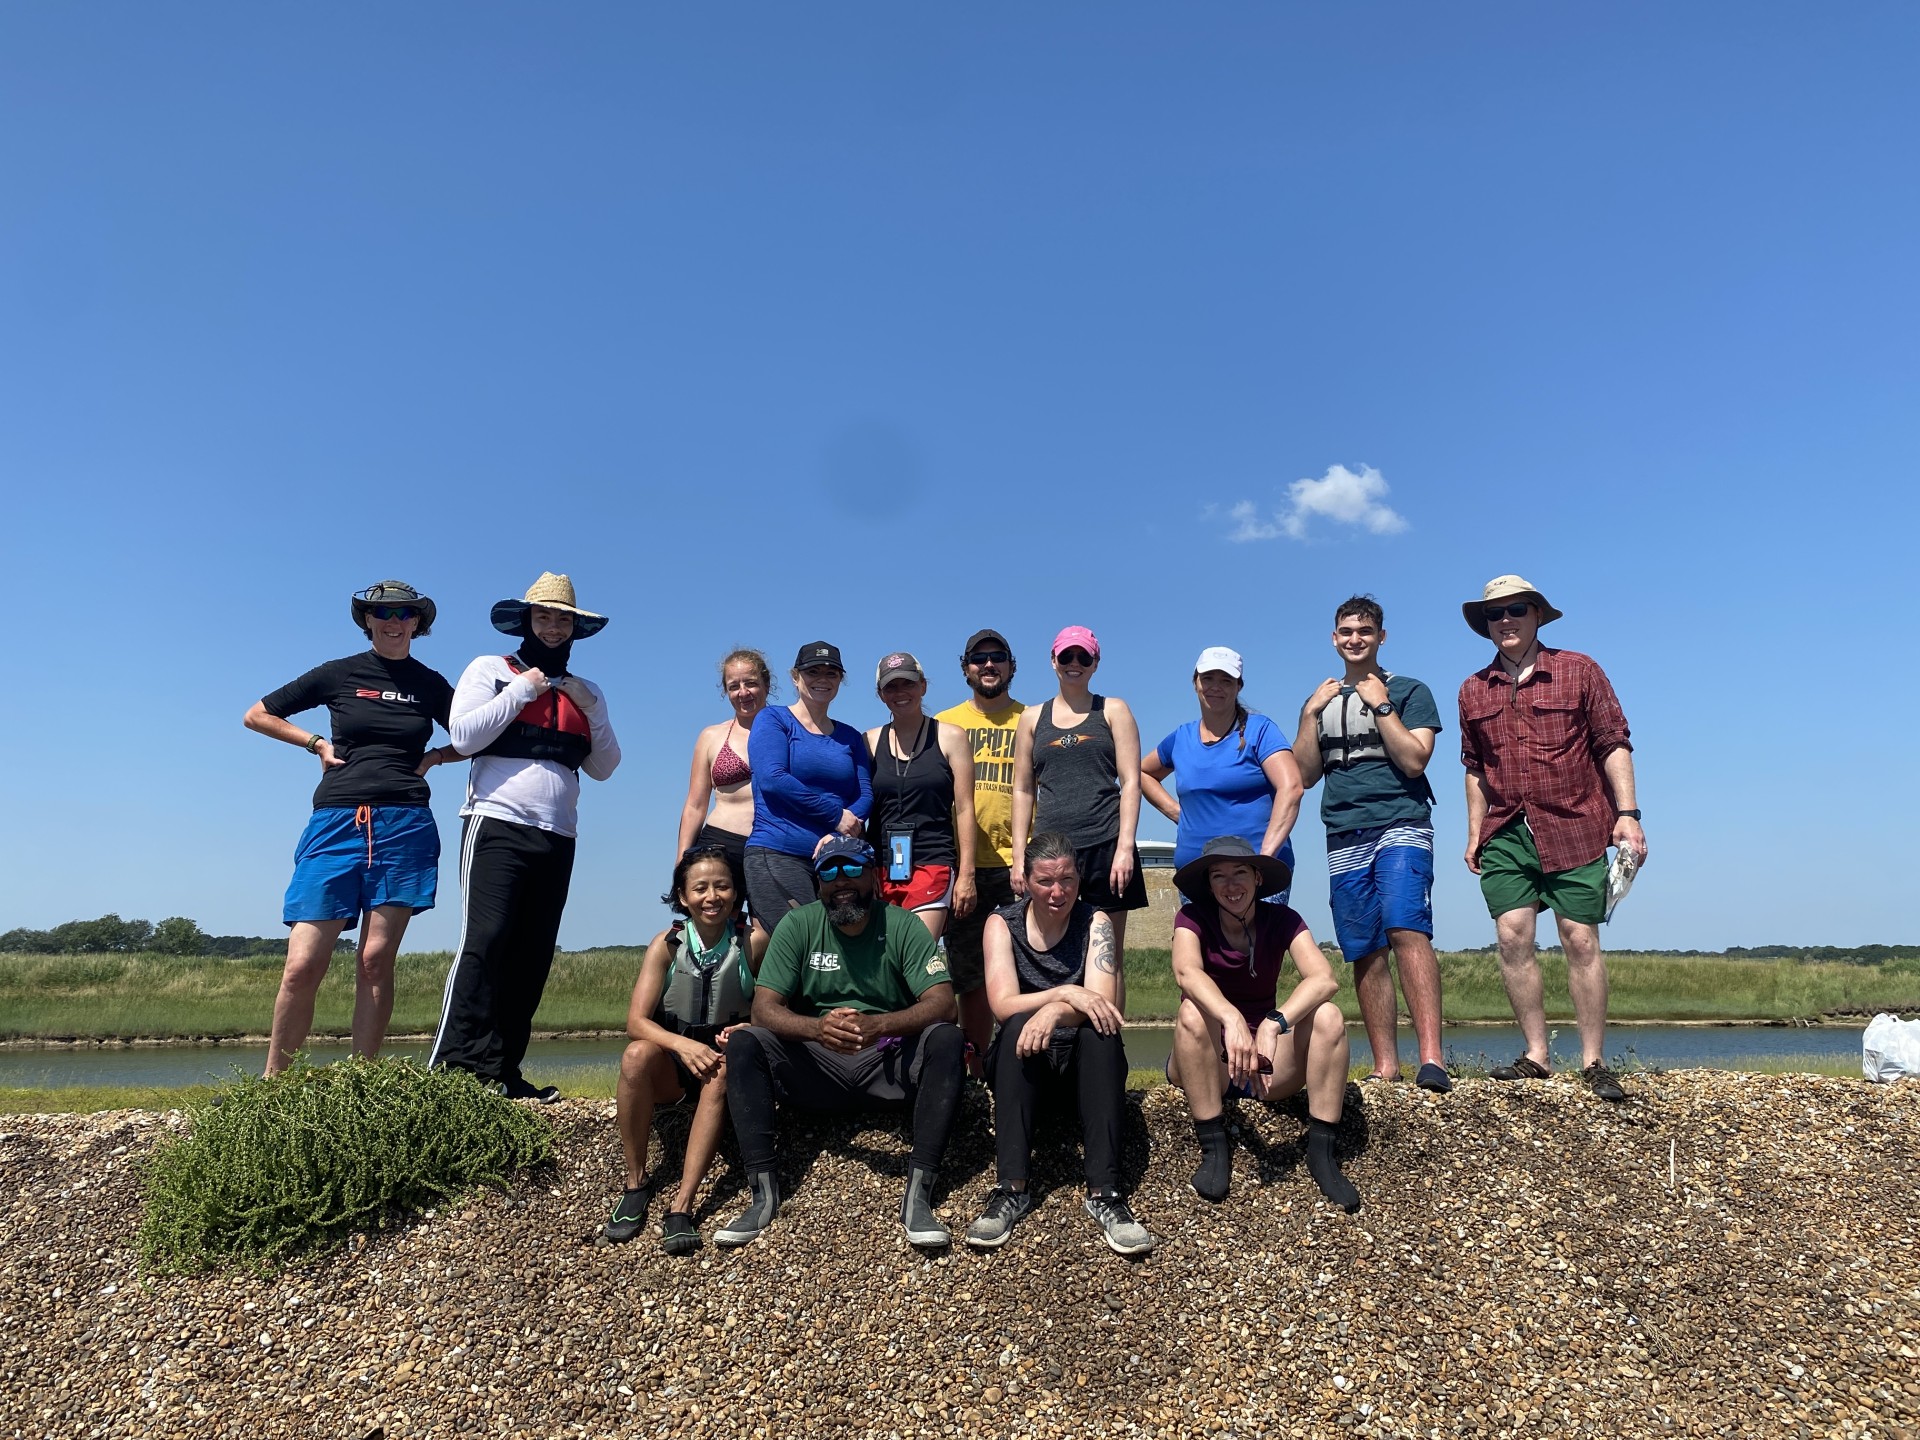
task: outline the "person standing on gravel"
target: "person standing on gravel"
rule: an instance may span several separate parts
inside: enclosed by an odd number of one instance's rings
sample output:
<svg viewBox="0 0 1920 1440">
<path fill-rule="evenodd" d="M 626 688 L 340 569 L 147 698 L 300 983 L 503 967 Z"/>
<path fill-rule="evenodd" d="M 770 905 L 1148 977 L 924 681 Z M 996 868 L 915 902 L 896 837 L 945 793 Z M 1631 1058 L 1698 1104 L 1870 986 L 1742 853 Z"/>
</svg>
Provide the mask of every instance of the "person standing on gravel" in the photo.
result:
<svg viewBox="0 0 1920 1440">
<path fill-rule="evenodd" d="M 1644 864 L 1648 850 L 1637 803 L 1628 724 L 1609 680 L 1590 656 L 1540 645 L 1538 629 L 1563 615 L 1521 576 L 1508 574 L 1488 582 L 1480 599 L 1462 604 L 1468 626 L 1497 646 L 1491 663 L 1465 680 L 1458 692 L 1468 825 L 1466 864 L 1477 876 L 1496 927 L 1503 984 L 1526 1043 L 1525 1053 L 1490 1073 L 1495 1080 L 1544 1079 L 1551 1067 L 1535 936 L 1539 910 L 1553 909 L 1568 968 L 1569 989 L 1582 1044 L 1582 1076 L 1597 1097 L 1614 1102 L 1626 1098 L 1619 1081 L 1604 1063 L 1608 978 L 1596 928 L 1606 914 L 1607 846 L 1616 845 Z"/>
<path fill-rule="evenodd" d="M 1324 680 L 1303 705 L 1297 734 L 1318 736 L 1299 756 L 1300 777 L 1309 789 L 1325 777 L 1320 813 L 1326 826 L 1333 921 L 1343 955 L 1350 965 L 1373 1055 L 1372 1079 L 1396 1080 L 1400 1074 L 1392 954 L 1421 1052 L 1416 1084 L 1439 1094 L 1452 1090 L 1441 1046 L 1441 986 L 1432 944 L 1433 792 L 1424 773 L 1442 726 L 1434 697 L 1425 683 L 1379 669 L 1376 659 L 1386 636 L 1382 609 L 1372 596 L 1351 596 L 1337 607 L 1332 640 L 1345 674 Z"/>
<path fill-rule="evenodd" d="M 987 992 L 1000 1027 L 987 1057 L 993 1088 L 998 1181 L 982 1215 L 966 1229 L 966 1243 L 977 1249 L 998 1249 L 1033 1205 L 1029 1182 L 1035 1104 L 1042 1089 L 1076 1096 L 1083 1136 L 1087 1212 L 1097 1221 L 1108 1246 L 1121 1255 L 1138 1255 L 1154 1247 L 1155 1238 L 1135 1220 L 1119 1190 L 1120 1119 L 1128 1067 L 1120 1033 L 1124 1023 L 1117 999 L 1121 961 L 1109 919 L 1079 898 L 1079 877 L 1073 848 L 1064 836 L 1046 833 L 1031 840 L 1024 853 L 1026 896 L 991 916 L 985 930 Z"/>
<path fill-rule="evenodd" d="M 807 1109 L 832 1111 L 912 1104 L 912 1153 L 900 1217 L 909 1242 L 919 1246 L 944 1247 L 951 1237 L 934 1213 L 931 1199 L 965 1078 L 964 1048 L 945 962 L 924 924 L 880 900 L 874 850 L 858 836 L 831 835 L 812 862 L 820 898 L 790 911 L 776 925 L 752 992 L 752 1024 L 733 1031 L 726 1050 L 728 1104 L 750 1193 L 748 1209 L 715 1233 L 715 1244 L 733 1247 L 751 1242 L 772 1224 L 782 1201 L 775 1170 L 774 1127 L 778 1100 Z"/>
<path fill-rule="evenodd" d="M 976 903 L 963 914 L 957 907 L 945 933 L 945 947 L 975 1074 L 984 1074 L 983 1061 L 992 1032 L 993 1015 L 985 989 L 983 937 L 988 916 L 1015 899 L 1011 882 L 1013 778 L 1016 735 L 1023 707 L 1008 691 L 1017 667 L 1009 642 L 995 629 L 981 629 L 969 638 L 960 656 L 962 674 L 970 690 L 968 698 L 934 717 L 965 732 L 974 761 L 973 798 Z"/>
</svg>

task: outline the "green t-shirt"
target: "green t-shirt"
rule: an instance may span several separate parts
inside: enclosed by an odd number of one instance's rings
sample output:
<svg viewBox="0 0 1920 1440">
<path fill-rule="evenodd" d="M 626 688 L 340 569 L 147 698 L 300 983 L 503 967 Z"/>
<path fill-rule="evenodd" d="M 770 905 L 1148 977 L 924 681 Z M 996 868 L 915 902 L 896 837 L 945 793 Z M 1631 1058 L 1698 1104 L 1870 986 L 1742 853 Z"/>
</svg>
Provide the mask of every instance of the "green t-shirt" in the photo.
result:
<svg viewBox="0 0 1920 1440">
<path fill-rule="evenodd" d="M 950 983 L 946 962 L 924 925 L 908 911 L 877 903 L 864 930 L 857 936 L 845 936 L 828 920 L 824 903 L 816 901 L 789 911 L 776 925 L 756 978 L 756 985 L 784 995 L 795 1014 L 818 1016 L 841 1006 L 874 1015 L 909 1009 L 923 993 L 936 984 Z"/>
<path fill-rule="evenodd" d="M 1324 774 L 1321 813 L 1329 834 L 1401 823 L 1429 825 L 1434 794 L 1425 776 L 1407 777 L 1386 757 L 1373 714 L 1345 684 L 1321 714 L 1317 725 Z M 1386 678 L 1389 697 L 1408 729 L 1427 728 L 1437 733 L 1443 729 L 1433 694 L 1423 682 L 1390 673 Z M 1362 757 L 1345 764 L 1335 763 L 1343 756 Z"/>
</svg>

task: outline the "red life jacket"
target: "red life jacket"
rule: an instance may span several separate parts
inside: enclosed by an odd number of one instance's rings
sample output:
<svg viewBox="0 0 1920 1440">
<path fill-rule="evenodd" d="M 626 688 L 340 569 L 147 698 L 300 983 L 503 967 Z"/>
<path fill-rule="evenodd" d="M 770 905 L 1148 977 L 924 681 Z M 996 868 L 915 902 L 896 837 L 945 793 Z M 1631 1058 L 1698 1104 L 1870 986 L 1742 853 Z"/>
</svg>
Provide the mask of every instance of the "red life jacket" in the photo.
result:
<svg viewBox="0 0 1920 1440">
<path fill-rule="evenodd" d="M 524 707 L 496 740 L 478 753 L 492 756 L 553 761 L 577 771 L 592 749 L 590 726 L 582 709 L 562 690 L 556 687 L 544 691 Z M 526 668 L 515 655 L 503 657 L 516 676 Z"/>
</svg>

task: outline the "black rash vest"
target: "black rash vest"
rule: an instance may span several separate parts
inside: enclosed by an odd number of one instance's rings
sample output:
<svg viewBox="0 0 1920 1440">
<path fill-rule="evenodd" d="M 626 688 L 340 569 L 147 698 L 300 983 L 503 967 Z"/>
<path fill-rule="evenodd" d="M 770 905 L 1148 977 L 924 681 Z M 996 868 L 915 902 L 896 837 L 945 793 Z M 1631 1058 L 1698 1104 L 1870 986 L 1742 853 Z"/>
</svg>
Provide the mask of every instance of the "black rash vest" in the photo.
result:
<svg viewBox="0 0 1920 1440">
<path fill-rule="evenodd" d="M 371 650 L 322 664 L 263 698 L 266 711 L 282 719 L 325 705 L 331 715 L 331 741 L 336 757 L 347 763 L 325 773 L 313 796 L 314 808 L 356 808 L 360 806 L 425 806 L 431 798 L 426 780 L 414 773 L 431 741 L 434 724 L 447 725 L 454 688 L 442 675 L 412 658 L 388 661 Z"/>
</svg>

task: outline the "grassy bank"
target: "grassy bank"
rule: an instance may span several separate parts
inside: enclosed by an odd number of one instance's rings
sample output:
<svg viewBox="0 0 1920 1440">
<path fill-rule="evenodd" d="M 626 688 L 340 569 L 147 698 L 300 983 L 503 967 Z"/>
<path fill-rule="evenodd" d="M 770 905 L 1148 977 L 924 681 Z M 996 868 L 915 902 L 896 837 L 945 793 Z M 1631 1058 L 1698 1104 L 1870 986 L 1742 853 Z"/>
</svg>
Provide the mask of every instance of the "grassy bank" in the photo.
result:
<svg viewBox="0 0 1920 1440">
<path fill-rule="evenodd" d="M 274 958 L 221 959 L 128 954 L 67 956 L 0 955 L 0 1038 L 159 1038 L 256 1034 L 266 1029 L 282 965 Z M 1609 956 L 1613 1020 L 1790 1020 L 1875 1010 L 1920 1010 L 1920 965 L 1910 961 L 1874 966 L 1622 954 Z M 620 1028 L 641 954 L 636 948 L 558 954 L 536 1024 L 545 1031 Z M 1446 1016 L 1450 1019 L 1504 1021 L 1510 1018 L 1494 955 L 1475 952 L 1441 955 Z M 402 955 L 397 968 L 393 1033 L 428 1031 L 436 1024 L 450 956 L 443 952 Z M 1178 999 L 1166 950 L 1134 950 L 1128 956 L 1128 1014 L 1142 1020 L 1170 1018 Z M 353 994 L 351 959 L 342 958 L 321 988 L 315 1033 L 340 1037 L 348 1032 Z M 1548 1015 L 1559 1022 L 1571 1020 L 1564 961 L 1551 953 L 1542 958 Z M 1349 1019 L 1358 1017 L 1350 987 L 1338 999 Z"/>
</svg>

